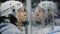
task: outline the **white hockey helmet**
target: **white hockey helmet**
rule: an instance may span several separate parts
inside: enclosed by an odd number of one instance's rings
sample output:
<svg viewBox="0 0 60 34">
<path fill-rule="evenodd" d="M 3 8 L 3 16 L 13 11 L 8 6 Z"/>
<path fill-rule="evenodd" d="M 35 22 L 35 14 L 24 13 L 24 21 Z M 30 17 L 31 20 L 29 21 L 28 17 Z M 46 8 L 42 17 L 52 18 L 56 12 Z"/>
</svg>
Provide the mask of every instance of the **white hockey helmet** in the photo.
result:
<svg viewBox="0 0 60 34">
<path fill-rule="evenodd" d="M 17 1 L 7 1 L 3 3 L 2 2 L 0 9 L 0 11 L 1 15 L 0 16 L 5 16 L 8 17 L 8 14 L 12 14 L 13 15 L 17 18 L 17 10 L 21 8 L 23 8 L 23 4 L 21 2 Z M 13 10 L 14 10 L 14 11 L 13 12 Z"/>
</svg>

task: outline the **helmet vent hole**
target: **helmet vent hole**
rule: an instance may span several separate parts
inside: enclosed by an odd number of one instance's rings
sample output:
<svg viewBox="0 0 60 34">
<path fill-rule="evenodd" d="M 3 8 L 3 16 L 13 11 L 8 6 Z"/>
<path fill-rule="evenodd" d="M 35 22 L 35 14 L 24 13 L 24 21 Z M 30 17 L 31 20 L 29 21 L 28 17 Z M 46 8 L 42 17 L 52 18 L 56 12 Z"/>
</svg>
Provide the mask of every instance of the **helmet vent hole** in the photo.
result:
<svg viewBox="0 0 60 34">
<path fill-rule="evenodd" d="M 13 12 L 15 12 L 15 9 L 13 9 Z"/>
</svg>

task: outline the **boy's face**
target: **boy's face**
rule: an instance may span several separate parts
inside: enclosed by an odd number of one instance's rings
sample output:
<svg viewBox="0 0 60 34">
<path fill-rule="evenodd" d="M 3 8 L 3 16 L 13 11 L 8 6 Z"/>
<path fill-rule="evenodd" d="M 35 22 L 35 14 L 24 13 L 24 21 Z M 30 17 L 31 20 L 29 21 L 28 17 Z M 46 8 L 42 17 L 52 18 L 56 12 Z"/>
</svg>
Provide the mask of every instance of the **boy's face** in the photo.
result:
<svg viewBox="0 0 60 34">
<path fill-rule="evenodd" d="M 40 10 L 36 12 L 36 17 L 37 21 L 42 22 L 40 21 L 44 20 L 44 15 L 45 11 L 42 9 L 40 9 Z"/>
<path fill-rule="evenodd" d="M 19 22 L 25 22 L 26 20 L 27 15 L 26 10 L 25 12 L 23 8 L 19 9 L 18 9 L 17 13 L 18 13 Z"/>
</svg>

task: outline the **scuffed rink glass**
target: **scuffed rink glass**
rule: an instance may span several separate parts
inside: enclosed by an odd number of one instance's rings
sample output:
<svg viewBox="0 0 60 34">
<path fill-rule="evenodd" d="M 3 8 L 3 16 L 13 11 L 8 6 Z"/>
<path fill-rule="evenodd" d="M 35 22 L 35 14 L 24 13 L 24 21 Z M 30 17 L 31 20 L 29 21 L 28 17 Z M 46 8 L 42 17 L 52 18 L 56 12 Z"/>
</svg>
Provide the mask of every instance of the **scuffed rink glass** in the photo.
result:
<svg viewBox="0 0 60 34">
<path fill-rule="evenodd" d="M 53 17 L 51 27 L 51 32 L 47 34 L 60 34 L 60 19 L 59 14 L 60 16 L 59 12 L 60 13 L 57 7 L 55 8 L 55 7 L 51 7 L 54 8 L 56 9 L 55 10 L 57 9 L 56 13 L 53 13 L 54 10 L 52 9 L 52 17 L 53 15 L 52 19 Z M 60 5 L 56 3 L 56 6 L 58 6 Z M 52 6 L 54 6 L 53 3 Z M 52 0 L 52 1 L 53 1 L 54 0 Z"/>
<path fill-rule="evenodd" d="M 38 0 L 27 0 L 26 3 L 27 1 L 26 7 L 28 15 L 28 18 L 29 24 L 27 29 L 27 31 L 28 29 L 27 34 L 50 34 L 57 31 L 58 33 L 60 31 L 60 27 L 59 29 L 60 25 L 60 18 L 57 18 L 57 14 L 59 13 L 58 10 L 56 2 L 45 0 L 46 1 Z M 31 2 L 32 2 L 32 3 L 31 4 Z"/>
<path fill-rule="evenodd" d="M 60 19 L 56 17 L 58 16 L 57 15 L 58 9 L 56 3 L 52 1 L 46 1 L 48 0 L 44 1 L 41 1 L 37 6 L 35 10 L 35 12 L 32 12 L 35 14 L 32 14 L 33 19 L 32 20 L 32 34 L 50 34 L 51 32 L 60 31 L 60 27 L 59 29 L 60 25 L 60 22 L 59 24 Z M 33 17 L 33 15 L 34 15 L 34 16 Z"/>
</svg>

